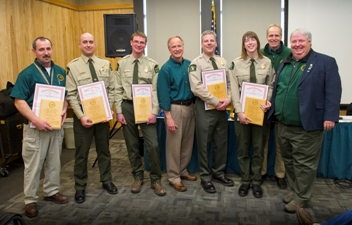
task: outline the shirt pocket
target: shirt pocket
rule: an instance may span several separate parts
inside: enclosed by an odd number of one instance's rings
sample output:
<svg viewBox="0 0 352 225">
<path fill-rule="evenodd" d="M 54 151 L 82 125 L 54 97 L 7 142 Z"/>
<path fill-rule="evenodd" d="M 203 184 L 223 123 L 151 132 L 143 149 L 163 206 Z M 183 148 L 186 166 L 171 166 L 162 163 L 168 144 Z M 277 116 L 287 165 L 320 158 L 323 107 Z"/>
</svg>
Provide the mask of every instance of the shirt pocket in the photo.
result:
<svg viewBox="0 0 352 225">
<path fill-rule="evenodd" d="M 248 71 L 242 70 L 238 70 L 236 74 L 236 77 L 234 77 L 238 79 L 238 83 L 239 83 L 241 87 L 242 85 L 242 83 L 245 82 L 249 82 L 250 75 L 249 75 Z"/>
<path fill-rule="evenodd" d="M 84 73 L 80 74 L 77 78 L 77 81 L 79 85 L 83 85 L 91 83 L 92 81 L 91 75 L 86 73 Z"/>
<path fill-rule="evenodd" d="M 102 71 L 100 69 L 99 76 L 99 81 L 104 81 L 105 86 L 108 87 L 110 83 L 110 75 L 108 70 Z"/>
<path fill-rule="evenodd" d="M 139 75 L 139 83 L 144 84 L 151 84 L 152 82 L 152 76 L 153 76 L 152 72 L 150 68 L 145 68 Z"/>
</svg>

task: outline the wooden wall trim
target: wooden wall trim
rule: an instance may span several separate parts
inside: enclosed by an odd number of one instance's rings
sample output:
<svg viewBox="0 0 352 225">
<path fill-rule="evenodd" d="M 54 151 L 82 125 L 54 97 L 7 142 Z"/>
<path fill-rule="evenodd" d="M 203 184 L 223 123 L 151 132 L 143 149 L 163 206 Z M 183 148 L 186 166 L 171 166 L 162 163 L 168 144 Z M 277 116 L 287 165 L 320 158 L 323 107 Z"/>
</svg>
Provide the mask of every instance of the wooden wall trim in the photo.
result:
<svg viewBox="0 0 352 225">
<path fill-rule="evenodd" d="M 60 6 L 78 11 L 90 11 L 99 10 L 118 9 L 133 9 L 134 7 L 133 3 L 114 4 L 104 4 L 100 5 L 84 6 L 80 6 L 62 1 L 63 0 L 39 0 L 41 1 L 53 4 Z"/>
<path fill-rule="evenodd" d="M 78 11 L 79 10 L 79 6 L 69 3 L 59 0 L 38 0 L 41 1 L 49 3 L 60 6 L 71 9 Z"/>
</svg>

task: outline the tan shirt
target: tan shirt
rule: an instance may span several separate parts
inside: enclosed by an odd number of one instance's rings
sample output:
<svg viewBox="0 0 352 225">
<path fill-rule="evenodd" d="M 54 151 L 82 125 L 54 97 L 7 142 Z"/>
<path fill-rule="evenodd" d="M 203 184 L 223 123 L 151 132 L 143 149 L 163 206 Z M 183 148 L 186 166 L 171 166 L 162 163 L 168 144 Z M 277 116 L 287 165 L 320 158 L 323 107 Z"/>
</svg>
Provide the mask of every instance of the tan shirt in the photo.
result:
<svg viewBox="0 0 352 225">
<path fill-rule="evenodd" d="M 116 92 L 115 99 L 116 113 L 122 113 L 121 104 L 123 100 L 132 100 L 132 86 L 133 78 L 134 62 L 135 58 L 131 55 L 127 55 L 121 59 L 118 63 L 116 85 Z M 138 84 L 152 84 L 152 98 L 153 103 L 152 110 L 152 114 L 158 115 L 159 111 L 159 107 L 156 88 L 157 88 L 157 78 L 159 70 L 158 65 L 156 61 L 144 55 L 139 58 L 138 73 Z"/>
<path fill-rule="evenodd" d="M 67 68 L 67 79 L 66 83 L 67 95 L 67 99 L 73 110 L 78 119 L 79 119 L 85 115 L 81 108 L 81 101 L 79 96 L 77 87 L 82 85 L 89 84 L 93 82 L 88 62 L 89 58 L 83 55 L 80 57 L 75 59 L 68 63 Z M 115 76 L 111 71 L 110 62 L 102 58 L 95 56 L 92 57 L 94 67 L 99 81 L 104 81 L 109 102 L 111 108 L 114 101 L 115 87 Z"/>
<path fill-rule="evenodd" d="M 251 62 L 249 57 L 244 61 L 242 57 L 238 57 L 232 61 L 233 65 L 233 69 L 230 69 L 231 77 L 232 102 L 234 109 L 235 113 L 242 112 L 240 101 L 241 90 L 242 86 L 242 82 L 250 82 L 250 68 Z M 256 74 L 256 83 L 260 84 L 264 84 L 268 85 L 268 93 L 267 100 L 271 99 L 273 88 L 273 84 L 275 80 L 275 73 L 272 67 L 271 60 L 265 56 L 261 59 L 256 57 L 254 62 Z"/>
<path fill-rule="evenodd" d="M 209 93 L 209 92 L 204 86 L 202 79 L 202 72 L 208 70 L 213 70 L 212 62 L 208 56 L 204 54 L 201 54 L 191 62 L 189 73 L 189 78 L 191 89 L 195 96 L 199 97 L 201 99 L 206 103 L 215 106 L 217 106 L 219 102 L 219 99 Z M 219 70 L 222 68 L 226 69 L 227 89 L 227 99 L 231 100 L 230 76 L 226 60 L 218 55 L 213 55 Z M 195 66 L 195 70 L 191 67 Z"/>
</svg>

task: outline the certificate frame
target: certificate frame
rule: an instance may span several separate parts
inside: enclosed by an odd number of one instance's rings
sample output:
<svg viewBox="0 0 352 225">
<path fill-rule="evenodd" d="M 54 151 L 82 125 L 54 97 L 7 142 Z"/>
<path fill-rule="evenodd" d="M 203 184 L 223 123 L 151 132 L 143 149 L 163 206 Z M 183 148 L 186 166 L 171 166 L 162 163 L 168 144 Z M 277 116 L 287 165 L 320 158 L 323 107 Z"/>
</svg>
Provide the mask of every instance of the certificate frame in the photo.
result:
<svg viewBox="0 0 352 225">
<path fill-rule="evenodd" d="M 204 86 L 207 91 L 208 89 L 208 85 L 219 83 L 225 83 L 225 90 L 227 96 L 227 88 L 226 69 L 224 68 L 220 68 L 222 69 L 210 70 L 202 71 L 202 81 Z M 215 106 L 213 106 L 207 103 L 204 103 L 205 107 L 205 110 L 210 110 L 215 109 Z"/>
<path fill-rule="evenodd" d="M 245 110 L 246 96 L 256 98 L 267 100 L 268 90 L 268 85 L 254 83 L 248 82 L 243 82 L 242 85 L 241 93 L 240 102 L 242 108 L 242 112 L 246 111 Z"/>
<path fill-rule="evenodd" d="M 61 101 L 63 102 L 65 98 L 65 92 L 66 88 L 65 87 L 52 85 L 42 84 L 36 83 L 34 94 L 32 109 L 32 111 L 38 118 L 40 114 L 40 109 L 41 101 L 42 99 L 49 100 Z M 35 128 L 31 121 L 30 123 L 30 128 Z M 62 128 L 57 128 L 60 129 Z"/>
<path fill-rule="evenodd" d="M 113 117 L 111 110 L 111 109 L 107 95 L 106 88 L 104 82 L 105 81 L 97 81 L 99 82 L 95 82 L 88 84 L 82 85 L 77 87 L 78 89 L 79 96 L 82 104 L 83 100 L 85 100 L 87 99 L 101 96 L 103 101 L 104 107 L 105 112 L 107 120 L 111 120 Z"/>
<path fill-rule="evenodd" d="M 153 100 L 152 93 L 152 88 L 153 90 L 152 84 L 132 84 L 132 88 L 133 106 L 134 110 L 135 124 L 144 123 L 146 123 L 150 114 L 152 113 L 152 109 L 153 103 L 152 105 Z"/>
</svg>

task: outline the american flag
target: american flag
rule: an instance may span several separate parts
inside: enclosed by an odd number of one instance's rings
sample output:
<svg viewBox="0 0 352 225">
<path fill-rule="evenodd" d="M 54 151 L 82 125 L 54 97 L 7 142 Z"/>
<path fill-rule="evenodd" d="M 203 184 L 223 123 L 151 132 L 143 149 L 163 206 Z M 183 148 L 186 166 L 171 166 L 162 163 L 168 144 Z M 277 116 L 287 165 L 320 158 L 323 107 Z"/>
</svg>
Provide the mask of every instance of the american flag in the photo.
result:
<svg viewBox="0 0 352 225">
<path fill-rule="evenodd" d="M 212 5 L 211 9 L 212 13 L 211 30 L 215 32 L 217 35 L 216 30 L 216 12 L 215 7 L 214 0 L 212 0 Z M 218 47 L 216 47 L 215 52 L 216 55 L 220 55 Z"/>
</svg>

